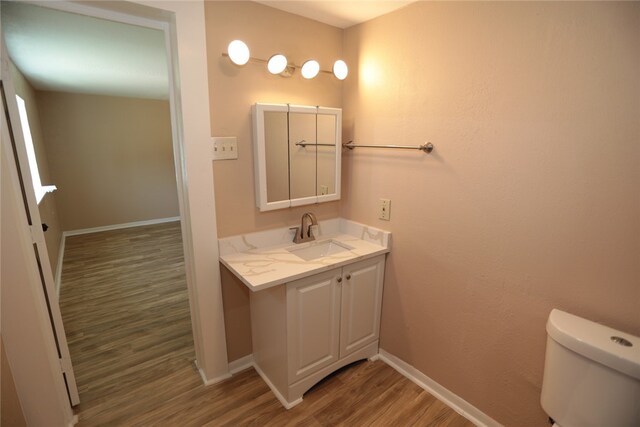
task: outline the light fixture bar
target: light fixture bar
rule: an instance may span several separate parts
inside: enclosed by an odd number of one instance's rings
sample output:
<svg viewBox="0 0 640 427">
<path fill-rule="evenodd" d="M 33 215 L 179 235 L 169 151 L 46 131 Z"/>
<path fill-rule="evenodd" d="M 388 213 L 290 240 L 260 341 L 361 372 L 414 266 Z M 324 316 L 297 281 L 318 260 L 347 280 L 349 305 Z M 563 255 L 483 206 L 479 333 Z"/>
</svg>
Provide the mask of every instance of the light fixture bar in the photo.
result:
<svg viewBox="0 0 640 427">
<path fill-rule="evenodd" d="M 269 61 L 261 59 L 253 57 L 249 57 L 249 62 L 263 63 L 265 64 Z M 225 52 L 223 52 L 221 56 L 229 58 L 229 54 Z"/>
<path fill-rule="evenodd" d="M 268 60 L 253 57 L 249 57 L 249 62 L 251 62 L 263 64 L 267 64 Z M 300 70 L 303 67 L 295 64 L 289 63 L 288 62 L 288 67 L 289 67 Z M 319 73 L 335 74 L 331 71 L 320 69 Z M 225 57 L 229 58 L 229 54 L 223 51 L 222 56 Z"/>
</svg>

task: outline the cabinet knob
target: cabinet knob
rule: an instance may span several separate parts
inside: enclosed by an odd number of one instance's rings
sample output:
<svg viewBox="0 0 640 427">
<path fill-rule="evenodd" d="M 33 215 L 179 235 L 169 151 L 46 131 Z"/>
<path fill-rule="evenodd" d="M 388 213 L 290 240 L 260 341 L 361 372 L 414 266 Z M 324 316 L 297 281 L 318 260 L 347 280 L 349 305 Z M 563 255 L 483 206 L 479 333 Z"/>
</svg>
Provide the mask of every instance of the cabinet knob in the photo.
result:
<svg viewBox="0 0 640 427">
<path fill-rule="evenodd" d="M 337 280 L 338 283 L 341 283 L 342 281 L 342 277 L 338 277 Z"/>
<path fill-rule="evenodd" d="M 351 275 L 349 274 L 347 274 L 346 279 L 349 280 L 351 279 Z"/>
</svg>

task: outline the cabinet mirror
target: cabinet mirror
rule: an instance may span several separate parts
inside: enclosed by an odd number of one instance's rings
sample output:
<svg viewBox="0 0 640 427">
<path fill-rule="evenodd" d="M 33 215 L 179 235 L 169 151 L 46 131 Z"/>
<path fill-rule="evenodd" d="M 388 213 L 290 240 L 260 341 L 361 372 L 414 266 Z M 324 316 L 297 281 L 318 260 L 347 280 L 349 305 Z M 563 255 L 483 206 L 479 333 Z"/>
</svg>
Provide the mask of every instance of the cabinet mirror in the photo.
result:
<svg viewBox="0 0 640 427">
<path fill-rule="evenodd" d="M 261 211 L 271 210 L 340 199 L 341 131 L 341 110 L 334 108 L 257 103 L 253 109 L 256 192 L 256 204 Z"/>
</svg>

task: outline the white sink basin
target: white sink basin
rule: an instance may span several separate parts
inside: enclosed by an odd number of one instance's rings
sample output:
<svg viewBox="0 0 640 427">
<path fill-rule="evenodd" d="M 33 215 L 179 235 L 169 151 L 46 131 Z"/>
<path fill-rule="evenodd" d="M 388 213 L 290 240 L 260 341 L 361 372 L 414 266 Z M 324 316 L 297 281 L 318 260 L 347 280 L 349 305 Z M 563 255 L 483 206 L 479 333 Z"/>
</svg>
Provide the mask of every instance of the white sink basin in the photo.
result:
<svg viewBox="0 0 640 427">
<path fill-rule="evenodd" d="M 353 248 L 343 243 L 340 243 L 334 240 L 324 240 L 326 241 L 313 242 L 306 244 L 303 246 L 297 246 L 286 248 L 287 251 L 306 261 L 309 261 L 351 250 Z"/>
</svg>

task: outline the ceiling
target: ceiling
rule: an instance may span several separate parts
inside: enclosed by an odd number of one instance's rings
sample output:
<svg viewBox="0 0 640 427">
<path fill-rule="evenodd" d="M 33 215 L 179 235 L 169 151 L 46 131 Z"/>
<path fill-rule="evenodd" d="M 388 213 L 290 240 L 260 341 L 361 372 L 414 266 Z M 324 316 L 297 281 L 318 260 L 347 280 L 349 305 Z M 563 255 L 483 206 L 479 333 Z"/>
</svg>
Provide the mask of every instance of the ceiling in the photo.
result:
<svg viewBox="0 0 640 427">
<path fill-rule="evenodd" d="M 84 16 L 23 3 L 2 1 L 1 6 L 2 27 L 10 57 L 35 89 L 57 91 L 158 99 L 168 99 L 168 77 L 164 35 L 161 31 Z M 405 6 L 414 1 L 356 1 L 258 1 L 263 4 L 341 28 L 346 28 Z"/>
<path fill-rule="evenodd" d="M 281 1 L 257 0 L 257 2 L 285 11 L 302 16 L 340 28 L 346 28 L 361 23 L 403 7 L 417 0 L 404 0 L 382 1 L 359 0 L 341 1 L 332 0 L 316 1 Z"/>
<path fill-rule="evenodd" d="M 17 2 L 2 1 L 2 28 L 10 57 L 35 89 L 57 91 L 159 99 L 168 99 L 168 71 L 163 32 L 157 30 L 74 14 Z"/>
</svg>

